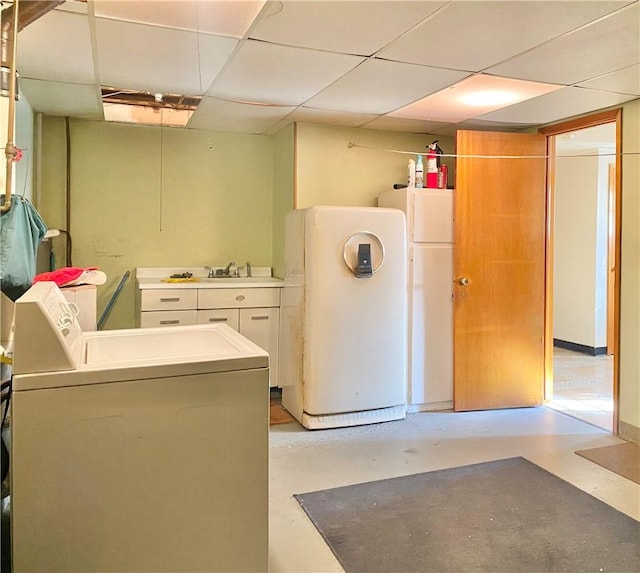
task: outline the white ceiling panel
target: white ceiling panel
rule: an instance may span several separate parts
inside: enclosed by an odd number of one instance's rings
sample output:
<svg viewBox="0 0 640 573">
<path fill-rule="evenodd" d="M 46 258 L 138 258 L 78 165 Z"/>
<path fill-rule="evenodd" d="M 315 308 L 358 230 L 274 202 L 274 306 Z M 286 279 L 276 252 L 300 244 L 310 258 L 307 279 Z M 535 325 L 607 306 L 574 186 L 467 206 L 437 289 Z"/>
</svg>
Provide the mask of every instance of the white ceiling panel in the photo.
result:
<svg viewBox="0 0 640 573">
<path fill-rule="evenodd" d="M 636 96 L 597 91 L 575 87 L 568 87 L 518 104 L 483 115 L 475 119 L 535 125 L 556 121 L 561 119 L 620 104 L 636 98 Z"/>
<path fill-rule="evenodd" d="M 198 21 L 199 30 L 216 34 L 232 36 L 238 38 L 243 37 L 264 5 L 265 0 L 245 0 L 239 1 L 235 1 L 199 2 Z"/>
<path fill-rule="evenodd" d="M 361 57 L 289 47 L 250 40 L 243 43 L 234 58 L 232 65 L 224 69 L 206 95 L 224 99 L 251 102 L 267 102 L 276 104 L 297 106 L 352 69 L 363 61 Z"/>
<path fill-rule="evenodd" d="M 576 85 L 587 88 L 605 91 L 609 91 L 627 94 L 632 94 L 640 96 L 640 63 L 599 77 Z"/>
<path fill-rule="evenodd" d="M 538 47 L 507 62 L 490 68 L 487 72 L 497 75 L 543 82 L 573 84 L 597 77 L 613 70 L 636 64 L 640 61 L 639 11 L 637 2 L 608 17 Z"/>
<path fill-rule="evenodd" d="M 238 45 L 239 40 L 232 38 L 202 34 L 198 34 L 200 76 L 199 80 L 201 89 L 197 93 L 191 95 L 203 95 L 209 88 L 214 80 L 220 72 L 231 55 Z"/>
<path fill-rule="evenodd" d="M 379 56 L 395 60 L 472 71 L 479 71 L 606 14 L 629 2 L 588 1 L 533 2 L 508 0 L 495 2 L 462 1 L 451 2 L 421 26 L 380 52 Z"/>
<path fill-rule="evenodd" d="M 452 84 L 468 75 L 466 72 L 462 72 L 376 59 L 370 59 L 359 66 L 307 101 L 305 105 L 318 108 L 374 114 L 387 113 L 421 98 L 426 94 L 432 93 Z"/>
<path fill-rule="evenodd" d="M 381 116 L 363 125 L 368 129 L 374 129 L 412 133 L 433 133 L 433 130 L 443 126 L 445 124 L 429 121 L 390 117 L 388 116 Z"/>
<path fill-rule="evenodd" d="M 200 95 L 201 76 L 199 70 L 198 33 L 105 19 L 97 19 L 96 26 L 100 79 L 103 85 L 154 92 Z"/>
<path fill-rule="evenodd" d="M 156 0 L 133 1 L 127 0 L 94 0 L 94 8 L 96 16 L 119 20 L 193 31 L 198 31 L 229 36 L 239 38 L 243 36 L 264 4 L 264 0 L 214 1 L 182 0 L 178 1 Z"/>
<path fill-rule="evenodd" d="M 270 2 L 251 32 L 249 37 L 282 44 L 300 46 L 322 50 L 368 56 L 373 54 L 402 34 L 446 3 L 437 1 L 426 2 L 404 1 L 345 1 L 335 2 L 323 0 L 314 1 L 284 1 Z"/>
<path fill-rule="evenodd" d="M 54 10 L 33 22 L 18 33 L 17 52 L 17 64 L 19 73 L 24 77 L 53 81 L 90 84 L 96 81 L 93 63 L 93 53 L 88 19 L 85 15 L 64 11 Z"/>
<path fill-rule="evenodd" d="M 311 108 L 306 106 L 297 108 L 287 119 L 309 123 L 328 124 L 343 127 L 358 127 L 375 118 L 375 115 L 363 113 L 346 113 L 342 112 Z"/>
<path fill-rule="evenodd" d="M 166 94 L 207 95 L 194 115 L 190 127 L 266 134 L 293 121 L 417 133 L 453 133 L 457 127 L 504 130 L 524 129 L 617 105 L 640 96 L 639 0 L 339 0 L 182 0 L 68 0 L 27 26 L 18 37 L 18 70 L 24 83 L 23 94 L 35 111 L 73 117 L 100 117 L 100 84 L 124 90 Z M 562 86 L 557 92 L 489 113 L 490 106 L 447 116 L 466 81 L 479 73 L 496 79 L 534 80 Z M 442 114 L 436 114 L 432 98 L 443 93 Z M 424 101 L 425 110 L 409 114 L 401 112 Z"/>
<path fill-rule="evenodd" d="M 94 0 L 93 3 L 95 16 L 131 22 L 144 23 L 160 26 L 188 30 L 197 30 L 198 18 L 198 2 L 194 0 L 182 0 L 178 2 L 169 2 L 165 0 L 149 0 L 141 1 L 119 0 Z"/>
<path fill-rule="evenodd" d="M 20 78 L 19 83 L 20 89 L 33 108 L 44 114 L 56 116 L 66 116 L 79 117 L 87 119 L 103 119 L 103 110 L 99 92 L 95 85 L 86 85 L 54 82 Z"/>
<path fill-rule="evenodd" d="M 225 131 L 260 134 L 265 132 L 272 126 L 280 121 L 296 108 L 290 107 L 282 107 L 244 104 L 205 97 L 189 122 L 188 127 L 196 129 Z"/>
</svg>

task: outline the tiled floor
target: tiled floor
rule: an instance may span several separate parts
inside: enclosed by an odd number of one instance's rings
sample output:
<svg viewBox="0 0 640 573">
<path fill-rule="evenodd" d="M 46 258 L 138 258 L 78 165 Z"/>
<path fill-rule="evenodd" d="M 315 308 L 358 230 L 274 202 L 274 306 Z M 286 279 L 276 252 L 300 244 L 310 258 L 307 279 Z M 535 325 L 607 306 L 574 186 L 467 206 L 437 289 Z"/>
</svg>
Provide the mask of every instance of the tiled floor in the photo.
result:
<svg viewBox="0 0 640 573">
<path fill-rule="evenodd" d="M 613 356 L 592 356 L 559 348 L 554 348 L 554 373 L 553 398 L 547 405 L 553 408 L 612 432 L 613 402 L 612 394 L 613 382 Z"/>
</svg>

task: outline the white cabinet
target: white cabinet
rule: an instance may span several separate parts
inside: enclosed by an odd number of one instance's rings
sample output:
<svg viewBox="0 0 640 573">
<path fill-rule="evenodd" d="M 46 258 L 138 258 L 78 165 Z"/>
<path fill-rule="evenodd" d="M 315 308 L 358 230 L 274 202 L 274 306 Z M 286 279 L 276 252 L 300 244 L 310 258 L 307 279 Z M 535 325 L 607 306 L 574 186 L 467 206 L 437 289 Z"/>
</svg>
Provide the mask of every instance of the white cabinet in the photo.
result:
<svg viewBox="0 0 640 573">
<path fill-rule="evenodd" d="M 136 325 L 142 327 L 155 327 L 200 324 L 225 323 L 268 352 L 270 357 L 270 386 L 278 386 L 278 349 L 280 306 L 280 287 L 230 287 L 181 288 L 177 285 L 169 288 L 138 288 L 136 304 L 137 310 Z"/>
<path fill-rule="evenodd" d="M 197 323 L 224 322 L 236 330 L 269 353 L 270 359 L 270 386 L 278 386 L 278 349 L 279 327 L 280 287 L 277 288 L 218 288 L 198 289 L 197 318 Z"/>
<path fill-rule="evenodd" d="M 409 244 L 409 392 L 408 399 L 410 411 L 446 409 L 451 408 L 453 404 L 453 190 L 410 188 L 385 192 L 378 197 L 378 206 L 401 209 L 406 213 Z"/>
</svg>

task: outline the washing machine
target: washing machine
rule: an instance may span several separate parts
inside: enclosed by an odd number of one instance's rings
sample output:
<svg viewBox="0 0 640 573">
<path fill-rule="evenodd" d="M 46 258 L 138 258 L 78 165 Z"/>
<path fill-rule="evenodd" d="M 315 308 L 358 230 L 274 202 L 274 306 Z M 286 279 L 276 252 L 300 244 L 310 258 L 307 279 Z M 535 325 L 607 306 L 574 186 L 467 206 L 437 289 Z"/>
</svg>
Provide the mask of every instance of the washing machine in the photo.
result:
<svg viewBox="0 0 640 573">
<path fill-rule="evenodd" d="M 269 396 L 268 353 L 223 324 L 88 332 L 83 332 L 76 321 L 74 304 L 67 301 L 54 282 L 37 283 L 16 302 L 14 332 L 11 461 L 11 522 L 13 571 L 88 572 L 266 571 L 268 550 L 268 461 Z"/>
</svg>

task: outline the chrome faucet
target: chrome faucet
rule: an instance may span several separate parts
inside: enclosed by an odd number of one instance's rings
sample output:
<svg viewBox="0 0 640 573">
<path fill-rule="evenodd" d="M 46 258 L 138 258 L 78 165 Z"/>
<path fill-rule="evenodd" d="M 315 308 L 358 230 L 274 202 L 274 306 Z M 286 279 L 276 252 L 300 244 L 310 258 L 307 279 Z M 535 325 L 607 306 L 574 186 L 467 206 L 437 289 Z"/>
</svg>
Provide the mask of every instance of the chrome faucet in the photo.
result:
<svg viewBox="0 0 640 573">
<path fill-rule="evenodd" d="M 235 265 L 235 262 L 229 262 L 225 268 L 222 272 L 223 275 L 226 276 L 230 276 L 230 267 L 233 265 Z"/>
<path fill-rule="evenodd" d="M 250 278 L 252 275 L 251 269 L 251 265 L 250 261 L 246 261 L 246 276 Z"/>
<path fill-rule="evenodd" d="M 215 274 L 213 270 L 210 266 L 206 266 L 204 267 L 207 272 L 207 276 L 208 278 L 212 278 L 216 275 Z"/>
</svg>

